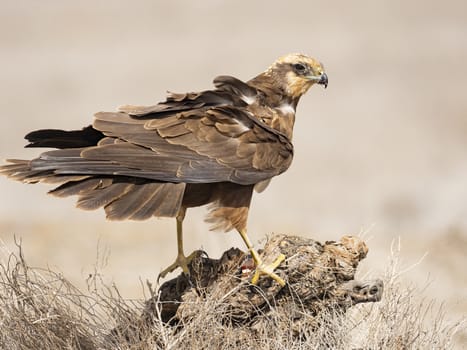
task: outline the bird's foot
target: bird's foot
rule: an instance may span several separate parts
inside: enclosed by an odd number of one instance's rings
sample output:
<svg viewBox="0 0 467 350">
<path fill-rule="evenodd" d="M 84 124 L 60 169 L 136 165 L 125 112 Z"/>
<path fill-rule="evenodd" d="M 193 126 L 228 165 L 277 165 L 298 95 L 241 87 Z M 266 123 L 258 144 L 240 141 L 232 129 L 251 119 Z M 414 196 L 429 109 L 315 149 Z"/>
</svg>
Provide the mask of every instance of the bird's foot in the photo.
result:
<svg viewBox="0 0 467 350">
<path fill-rule="evenodd" d="M 190 272 L 188 266 L 188 265 L 194 258 L 207 254 L 203 251 L 201 250 L 197 250 L 193 252 L 187 257 L 182 253 L 178 253 L 176 260 L 159 274 L 158 279 L 159 280 L 175 270 L 179 267 L 183 270 L 184 274 L 188 277 L 190 276 Z"/>
<path fill-rule="evenodd" d="M 283 287 L 286 285 L 285 281 L 279 276 L 273 272 L 286 258 L 284 254 L 280 254 L 271 264 L 266 265 L 259 257 L 255 250 L 251 250 L 252 256 L 255 262 L 256 268 L 251 283 L 255 285 L 257 284 L 261 275 L 267 275 L 278 283 Z"/>
</svg>

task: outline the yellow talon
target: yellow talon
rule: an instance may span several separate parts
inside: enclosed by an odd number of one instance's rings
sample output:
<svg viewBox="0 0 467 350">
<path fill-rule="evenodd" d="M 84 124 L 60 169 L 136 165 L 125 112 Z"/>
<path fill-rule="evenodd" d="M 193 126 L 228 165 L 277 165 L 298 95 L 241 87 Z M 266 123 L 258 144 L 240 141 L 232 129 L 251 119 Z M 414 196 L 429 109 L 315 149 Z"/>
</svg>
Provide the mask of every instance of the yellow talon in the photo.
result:
<svg viewBox="0 0 467 350">
<path fill-rule="evenodd" d="M 271 264 L 267 265 L 264 264 L 256 251 L 253 247 L 247 235 L 245 230 L 238 231 L 241 236 L 249 250 L 255 263 L 256 268 L 255 272 L 251 281 L 252 284 L 257 284 L 261 275 L 267 275 L 273 279 L 283 287 L 286 284 L 284 280 L 275 273 L 273 272 L 286 258 L 284 254 L 280 254 Z"/>
<path fill-rule="evenodd" d="M 253 277 L 251 281 L 252 284 L 257 284 L 259 280 L 260 275 L 264 274 L 267 275 L 273 279 L 277 282 L 283 287 L 286 285 L 285 281 L 275 273 L 273 272 L 285 259 L 286 258 L 284 254 L 280 254 L 276 259 L 275 261 L 268 265 L 264 265 L 264 264 L 260 259 L 258 263 L 257 263 L 255 272 Z"/>
<path fill-rule="evenodd" d="M 189 276 L 190 274 L 188 267 L 188 265 L 195 257 L 199 256 L 204 253 L 203 252 L 198 250 L 192 253 L 187 257 L 186 258 L 182 251 L 182 253 L 179 252 L 175 261 L 160 273 L 158 279 L 163 278 L 169 273 L 173 272 L 173 271 L 179 267 L 182 269 L 186 276 Z"/>
</svg>

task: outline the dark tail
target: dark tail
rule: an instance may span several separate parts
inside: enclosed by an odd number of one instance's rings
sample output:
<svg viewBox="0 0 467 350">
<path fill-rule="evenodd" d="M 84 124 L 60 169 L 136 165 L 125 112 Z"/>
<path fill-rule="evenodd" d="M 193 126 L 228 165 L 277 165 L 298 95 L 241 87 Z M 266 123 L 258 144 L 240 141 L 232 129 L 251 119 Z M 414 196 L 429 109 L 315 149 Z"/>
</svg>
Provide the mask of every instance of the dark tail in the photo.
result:
<svg viewBox="0 0 467 350">
<path fill-rule="evenodd" d="M 30 143 L 25 147 L 47 147 L 60 149 L 71 148 L 79 148 L 92 146 L 96 145 L 104 137 L 103 133 L 95 129 L 91 125 L 79 130 L 67 131 L 55 129 L 44 129 L 35 131 L 28 133 L 25 137 Z"/>
</svg>

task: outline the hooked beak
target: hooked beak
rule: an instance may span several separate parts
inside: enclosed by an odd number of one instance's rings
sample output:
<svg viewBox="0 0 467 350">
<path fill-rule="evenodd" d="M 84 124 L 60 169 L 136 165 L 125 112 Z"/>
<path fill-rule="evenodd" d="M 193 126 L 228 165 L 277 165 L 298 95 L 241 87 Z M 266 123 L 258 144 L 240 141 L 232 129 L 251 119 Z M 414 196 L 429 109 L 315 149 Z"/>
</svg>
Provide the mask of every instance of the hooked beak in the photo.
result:
<svg viewBox="0 0 467 350">
<path fill-rule="evenodd" d="M 319 79 L 317 83 L 323 85 L 326 89 L 328 85 L 328 77 L 326 73 L 322 73 L 322 74 Z"/>
<path fill-rule="evenodd" d="M 327 88 L 328 82 L 328 77 L 326 73 L 322 73 L 322 74 L 318 76 L 312 75 L 308 75 L 307 78 L 312 81 L 318 84 L 323 85 L 324 85 L 325 88 Z"/>
</svg>

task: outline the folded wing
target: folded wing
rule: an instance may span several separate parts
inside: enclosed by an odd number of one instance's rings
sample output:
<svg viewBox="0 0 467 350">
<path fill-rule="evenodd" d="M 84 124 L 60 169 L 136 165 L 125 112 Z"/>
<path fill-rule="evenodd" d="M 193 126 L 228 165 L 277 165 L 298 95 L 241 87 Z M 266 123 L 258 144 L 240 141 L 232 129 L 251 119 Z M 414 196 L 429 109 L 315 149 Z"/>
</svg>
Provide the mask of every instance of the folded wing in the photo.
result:
<svg viewBox="0 0 467 350">
<path fill-rule="evenodd" d="M 276 131 L 257 121 L 245 110 L 230 106 L 196 109 L 167 116 L 150 119 L 136 119 L 125 113 L 97 113 L 93 127 L 105 135 L 96 146 L 74 149 L 57 150 L 44 153 L 38 158 L 32 161 L 32 169 L 39 171 L 52 171 L 58 175 L 84 174 L 89 175 L 121 175 L 177 183 L 195 183 L 232 182 L 245 185 L 254 184 L 279 174 L 287 169 L 292 159 L 292 145 L 288 139 Z"/>
</svg>

